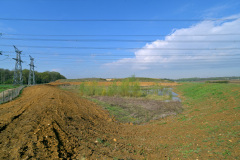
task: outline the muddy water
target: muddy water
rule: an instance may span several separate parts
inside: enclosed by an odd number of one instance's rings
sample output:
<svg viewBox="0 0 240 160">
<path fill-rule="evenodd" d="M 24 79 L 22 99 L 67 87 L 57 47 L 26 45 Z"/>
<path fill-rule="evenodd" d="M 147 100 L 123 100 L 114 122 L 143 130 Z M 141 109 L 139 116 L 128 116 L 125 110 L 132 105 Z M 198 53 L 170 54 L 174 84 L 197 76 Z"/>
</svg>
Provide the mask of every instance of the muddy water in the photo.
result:
<svg viewBox="0 0 240 160">
<path fill-rule="evenodd" d="M 181 100 L 178 96 L 178 94 L 172 91 L 172 88 L 170 89 L 172 93 L 172 99 L 173 101 L 177 101 L 181 102 Z"/>
</svg>

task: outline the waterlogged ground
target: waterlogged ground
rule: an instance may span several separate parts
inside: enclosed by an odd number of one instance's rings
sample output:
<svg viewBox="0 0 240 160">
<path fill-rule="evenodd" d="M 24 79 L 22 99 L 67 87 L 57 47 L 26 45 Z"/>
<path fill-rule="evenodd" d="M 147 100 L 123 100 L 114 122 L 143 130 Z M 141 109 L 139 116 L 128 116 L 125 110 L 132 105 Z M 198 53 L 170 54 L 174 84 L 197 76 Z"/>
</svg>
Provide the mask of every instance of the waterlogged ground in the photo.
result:
<svg viewBox="0 0 240 160">
<path fill-rule="evenodd" d="M 240 159 L 239 151 L 240 149 L 240 143 L 239 139 L 240 133 L 240 85 L 224 84 L 190 84 L 179 85 L 173 90 L 181 95 L 184 111 L 177 115 L 168 117 L 158 120 L 152 121 L 144 125 L 136 125 L 119 123 L 110 117 L 109 113 L 100 106 L 94 103 L 80 97 L 76 93 L 72 93 L 68 91 L 61 90 L 56 87 L 48 85 L 39 85 L 25 88 L 21 96 L 12 102 L 0 105 L 0 159 L 137 159 L 147 159 L 151 160 L 170 159 Z"/>
<path fill-rule="evenodd" d="M 171 88 L 165 86 L 161 86 L 155 83 L 155 86 L 149 86 L 139 87 L 135 95 L 138 97 L 133 97 L 135 96 L 130 94 L 134 92 L 133 88 L 129 88 L 129 90 L 127 90 L 128 96 L 121 96 L 122 92 L 120 84 L 110 88 L 105 87 L 98 83 L 99 86 L 92 85 L 88 86 L 82 87 L 78 85 L 61 85 L 60 88 L 66 90 L 74 92 L 79 94 L 80 96 L 92 101 L 96 102 L 96 104 L 101 106 L 102 108 L 107 110 L 114 119 L 121 123 L 125 123 L 142 124 L 150 121 L 155 120 L 166 117 L 166 116 L 175 115 L 183 111 L 180 98 L 173 92 Z M 94 86 L 95 92 L 89 92 L 94 88 L 91 86 Z M 111 91 L 109 95 L 110 96 L 106 96 L 110 90 Z M 105 94 L 103 96 L 103 90 Z M 91 94 L 94 93 L 94 95 Z"/>
<path fill-rule="evenodd" d="M 175 115 L 183 111 L 182 105 L 180 101 L 170 101 L 166 102 L 161 100 L 155 100 L 143 98 L 136 98 L 111 96 L 95 96 L 90 99 L 92 100 L 109 111 L 110 115 L 114 116 L 115 119 L 120 122 L 127 123 L 127 122 L 136 124 L 140 124 L 148 122 L 151 120 L 155 120 L 166 117 L 171 115 Z"/>
</svg>

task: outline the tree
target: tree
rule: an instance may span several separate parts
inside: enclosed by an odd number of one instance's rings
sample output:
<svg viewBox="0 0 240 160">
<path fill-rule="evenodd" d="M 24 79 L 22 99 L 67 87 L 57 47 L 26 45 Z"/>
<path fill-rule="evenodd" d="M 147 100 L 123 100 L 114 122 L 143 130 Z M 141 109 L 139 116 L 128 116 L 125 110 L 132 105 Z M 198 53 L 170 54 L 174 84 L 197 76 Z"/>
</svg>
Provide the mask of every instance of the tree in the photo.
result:
<svg viewBox="0 0 240 160">
<path fill-rule="evenodd" d="M 58 80 L 59 79 L 67 79 L 64 76 L 57 72 L 52 72 L 46 71 L 42 73 L 35 71 L 35 78 L 36 84 L 47 83 Z M 14 71 L 11 71 L 7 69 L 4 69 L 0 68 L 0 84 L 11 84 L 13 83 L 13 79 Z M 23 82 L 24 84 L 28 84 L 29 71 L 28 69 L 24 69 L 22 72 L 23 76 Z"/>
</svg>

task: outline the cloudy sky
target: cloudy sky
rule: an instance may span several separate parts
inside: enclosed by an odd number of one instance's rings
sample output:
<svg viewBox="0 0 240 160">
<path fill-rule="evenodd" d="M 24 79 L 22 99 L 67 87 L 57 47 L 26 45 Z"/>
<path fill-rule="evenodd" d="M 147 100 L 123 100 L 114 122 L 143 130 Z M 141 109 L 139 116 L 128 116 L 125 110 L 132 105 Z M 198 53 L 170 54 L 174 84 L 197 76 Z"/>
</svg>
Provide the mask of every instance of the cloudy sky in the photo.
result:
<svg viewBox="0 0 240 160">
<path fill-rule="evenodd" d="M 106 0 L 99 1 L 95 0 L 86 1 L 68 0 L 57 1 L 37 0 L 33 2 L 29 0 L 22 0 L 21 2 L 14 0 L 2 0 L 0 3 L 1 8 L 0 13 L 0 32 L 2 35 L 0 38 L 0 49 L 3 53 L 0 57 L 0 68 L 13 69 L 15 61 L 12 58 L 16 57 L 12 45 L 16 45 L 22 51 L 23 68 L 29 68 L 29 55 L 35 58 L 36 70 L 41 72 L 46 71 L 57 71 L 69 78 L 100 77 L 104 78 L 113 77 L 113 78 L 130 76 L 134 74 L 139 77 L 170 78 L 205 77 L 228 76 L 240 76 L 240 1 L 236 0 L 230 0 L 226 1 L 220 0 L 204 1 L 192 0 L 172 1 L 146 0 L 118 0 L 114 1 Z"/>
</svg>

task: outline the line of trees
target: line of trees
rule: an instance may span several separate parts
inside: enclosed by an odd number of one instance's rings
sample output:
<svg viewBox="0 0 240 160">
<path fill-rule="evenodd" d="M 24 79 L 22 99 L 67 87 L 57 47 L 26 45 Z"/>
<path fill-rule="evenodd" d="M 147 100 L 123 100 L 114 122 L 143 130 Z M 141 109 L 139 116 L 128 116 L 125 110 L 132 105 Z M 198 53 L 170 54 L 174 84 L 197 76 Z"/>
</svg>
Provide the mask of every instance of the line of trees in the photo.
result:
<svg viewBox="0 0 240 160">
<path fill-rule="evenodd" d="M 36 84 L 47 83 L 58 80 L 59 79 L 66 79 L 65 77 L 58 72 L 52 71 L 53 72 L 48 71 L 44 72 L 39 72 L 35 71 L 35 78 Z M 4 69 L 0 68 L 0 84 L 11 84 L 13 83 L 13 79 L 14 71 L 8 70 L 9 69 Z M 23 83 L 26 84 L 28 84 L 29 70 L 27 69 L 23 69 L 25 70 L 22 70 L 23 79 Z"/>
</svg>

